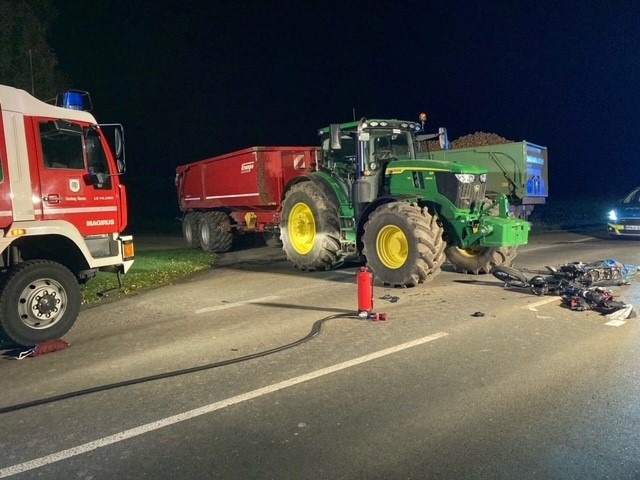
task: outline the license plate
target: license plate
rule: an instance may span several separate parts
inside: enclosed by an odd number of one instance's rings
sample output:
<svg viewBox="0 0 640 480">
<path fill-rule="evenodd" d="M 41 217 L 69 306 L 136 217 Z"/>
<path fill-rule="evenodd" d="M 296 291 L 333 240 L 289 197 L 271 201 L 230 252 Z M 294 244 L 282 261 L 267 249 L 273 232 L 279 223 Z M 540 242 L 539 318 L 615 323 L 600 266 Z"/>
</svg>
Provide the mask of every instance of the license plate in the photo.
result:
<svg viewBox="0 0 640 480">
<path fill-rule="evenodd" d="M 626 230 L 636 230 L 634 231 L 640 230 L 640 225 L 628 225 L 623 228 Z"/>
</svg>

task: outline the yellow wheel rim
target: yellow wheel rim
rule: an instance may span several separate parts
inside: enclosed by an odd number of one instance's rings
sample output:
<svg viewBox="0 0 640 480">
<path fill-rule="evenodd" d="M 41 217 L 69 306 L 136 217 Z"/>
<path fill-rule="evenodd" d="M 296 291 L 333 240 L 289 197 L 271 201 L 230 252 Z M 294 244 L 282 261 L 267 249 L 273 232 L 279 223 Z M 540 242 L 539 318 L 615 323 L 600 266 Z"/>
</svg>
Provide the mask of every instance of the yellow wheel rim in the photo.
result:
<svg viewBox="0 0 640 480">
<path fill-rule="evenodd" d="M 483 247 L 479 247 L 475 246 L 477 247 L 472 247 L 465 249 L 458 248 L 459 253 L 464 256 L 470 258 L 472 258 L 482 253 L 484 249 Z"/>
<path fill-rule="evenodd" d="M 314 216 L 309 206 L 303 203 L 297 203 L 292 209 L 288 221 L 288 232 L 291 243 L 296 252 L 300 254 L 307 254 L 313 249 L 316 238 L 316 226 Z"/>
<path fill-rule="evenodd" d="M 406 236 L 400 228 L 394 225 L 387 225 L 378 234 L 376 242 L 377 253 L 384 266 L 390 269 L 398 269 L 404 265 L 409 255 L 409 244 Z"/>
</svg>

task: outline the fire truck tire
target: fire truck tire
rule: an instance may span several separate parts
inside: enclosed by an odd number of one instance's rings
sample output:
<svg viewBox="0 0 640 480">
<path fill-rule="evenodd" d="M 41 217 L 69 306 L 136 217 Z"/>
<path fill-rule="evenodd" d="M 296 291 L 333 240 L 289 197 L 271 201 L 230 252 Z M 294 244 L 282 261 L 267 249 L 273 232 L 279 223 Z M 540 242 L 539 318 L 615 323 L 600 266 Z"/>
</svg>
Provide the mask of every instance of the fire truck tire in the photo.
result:
<svg viewBox="0 0 640 480">
<path fill-rule="evenodd" d="M 364 226 L 363 243 L 363 252 L 376 278 L 383 283 L 397 287 L 412 287 L 429 281 L 439 274 L 446 257 L 444 251 L 446 245 L 442 237 L 443 229 L 437 222 L 437 218 L 429 213 L 427 209 L 404 202 L 392 202 L 379 207 L 372 213 Z"/>
<path fill-rule="evenodd" d="M 81 302 L 81 293 L 80 286 L 75 277 L 67 268 L 55 262 L 44 260 L 31 260 L 10 268 L 4 275 L 0 297 L 0 324 L 5 334 L 12 340 L 21 345 L 34 345 L 41 342 L 62 337 L 74 324 L 79 313 Z"/>
<path fill-rule="evenodd" d="M 230 221 L 229 217 L 225 212 L 217 211 L 209 211 L 211 212 L 202 213 L 199 220 L 200 244 L 203 250 L 218 253 L 223 253 L 228 251 L 232 248 L 233 236 L 230 227 Z"/>
<path fill-rule="evenodd" d="M 517 253 L 517 247 L 511 247 L 494 248 L 486 247 L 475 247 L 464 249 L 453 246 L 450 246 L 445 249 L 447 259 L 453 266 L 457 272 L 477 275 L 490 273 L 494 266 L 511 266 Z"/>
<path fill-rule="evenodd" d="M 196 212 L 191 212 L 186 214 L 183 218 L 182 223 L 182 227 L 183 237 L 188 248 L 199 248 L 200 246 L 199 226 L 200 218 L 201 214 Z"/>
<path fill-rule="evenodd" d="M 321 270 L 328 270 L 341 263 L 340 226 L 337 206 L 323 195 L 318 188 L 312 182 L 304 182 L 295 185 L 288 191 L 283 202 L 280 231 L 281 235 L 282 247 L 289 261 L 297 268 L 308 271 Z"/>
</svg>

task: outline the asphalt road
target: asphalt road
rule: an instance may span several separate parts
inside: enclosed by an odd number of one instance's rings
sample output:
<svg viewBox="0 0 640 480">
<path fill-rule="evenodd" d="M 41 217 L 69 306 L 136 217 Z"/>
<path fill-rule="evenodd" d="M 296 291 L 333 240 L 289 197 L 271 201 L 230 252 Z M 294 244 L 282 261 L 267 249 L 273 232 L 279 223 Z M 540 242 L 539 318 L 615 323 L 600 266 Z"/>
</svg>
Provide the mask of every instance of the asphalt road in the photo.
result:
<svg viewBox="0 0 640 480">
<path fill-rule="evenodd" d="M 504 288 L 493 276 L 467 276 L 446 270 L 431 283 L 414 289 L 375 288 L 375 310 L 388 313 L 389 321 L 376 323 L 345 316 L 325 321 L 320 336 L 293 348 L 239 363 L 116 388 L 0 414 L 0 477 L 61 479 L 196 478 L 251 479 L 371 479 L 480 478 L 493 479 L 640 478 L 640 384 L 636 367 L 640 360 L 638 318 L 613 326 L 597 312 L 573 312 L 560 307 L 559 297 L 537 297 L 527 292 Z M 268 350 L 304 337 L 319 318 L 353 313 L 357 306 L 354 266 L 312 274 L 293 271 L 277 249 L 249 248 L 224 255 L 212 269 L 181 283 L 82 311 L 79 321 L 66 338 L 72 346 L 63 351 L 19 361 L 0 360 L 0 408 L 91 388 L 206 365 Z M 640 242 L 612 241 L 595 232 L 537 237 L 519 252 L 515 266 L 532 268 L 608 258 L 640 266 Z M 613 289 L 617 299 L 640 306 L 640 287 L 636 282 Z M 392 303 L 384 295 L 399 297 Z"/>
</svg>

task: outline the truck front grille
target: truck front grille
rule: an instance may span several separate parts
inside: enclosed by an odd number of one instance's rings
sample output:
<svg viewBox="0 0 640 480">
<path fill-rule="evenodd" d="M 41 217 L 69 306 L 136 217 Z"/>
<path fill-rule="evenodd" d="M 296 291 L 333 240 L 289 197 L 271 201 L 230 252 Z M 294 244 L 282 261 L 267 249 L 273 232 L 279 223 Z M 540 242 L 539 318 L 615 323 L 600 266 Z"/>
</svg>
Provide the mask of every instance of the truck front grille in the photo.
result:
<svg viewBox="0 0 640 480">
<path fill-rule="evenodd" d="M 461 183 L 453 173 L 436 173 L 436 182 L 439 192 L 452 202 L 457 208 L 464 209 L 473 209 L 483 201 L 485 197 L 486 184 L 480 182 L 478 175 L 472 183 Z"/>
</svg>

